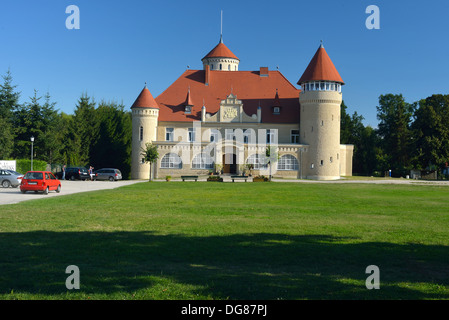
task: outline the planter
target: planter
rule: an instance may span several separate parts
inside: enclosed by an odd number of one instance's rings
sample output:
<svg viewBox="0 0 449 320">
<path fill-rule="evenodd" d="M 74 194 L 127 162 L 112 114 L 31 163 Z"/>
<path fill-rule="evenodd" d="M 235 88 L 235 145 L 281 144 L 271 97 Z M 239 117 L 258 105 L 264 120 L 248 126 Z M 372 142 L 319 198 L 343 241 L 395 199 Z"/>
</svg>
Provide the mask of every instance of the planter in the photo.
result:
<svg viewBox="0 0 449 320">
<path fill-rule="evenodd" d="M 209 176 L 207 179 L 207 181 L 214 182 L 223 182 L 223 178 L 219 177 L 221 176 L 212 175 L 214 176 Z"/>
<path fill-rule="evenodd" d="M 269 182 L 269 179 L 265 177 L 254 177 L 253 180 L 253 182 Z"/>
</svg>

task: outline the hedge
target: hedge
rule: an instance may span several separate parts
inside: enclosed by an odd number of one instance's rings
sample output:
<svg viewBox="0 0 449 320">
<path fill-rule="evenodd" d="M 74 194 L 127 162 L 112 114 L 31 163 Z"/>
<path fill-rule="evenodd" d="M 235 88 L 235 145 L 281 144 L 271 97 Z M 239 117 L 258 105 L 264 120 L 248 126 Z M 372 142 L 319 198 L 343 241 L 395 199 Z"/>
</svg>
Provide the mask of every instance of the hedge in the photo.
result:
<svg viewBox="0 0 449 320">
<path fill-rule="evenodd" d="M 16 171 L 20 173 L 25 174 L 26 172 L 31 170 L 31 160 L 29 159 L 18 159 L 20 160 L 16 160 Z M 33 170 L 42 171 L 46 171 L 47 165 L 46 161 L 38 160 L 33 160 Z"/>
</svg>

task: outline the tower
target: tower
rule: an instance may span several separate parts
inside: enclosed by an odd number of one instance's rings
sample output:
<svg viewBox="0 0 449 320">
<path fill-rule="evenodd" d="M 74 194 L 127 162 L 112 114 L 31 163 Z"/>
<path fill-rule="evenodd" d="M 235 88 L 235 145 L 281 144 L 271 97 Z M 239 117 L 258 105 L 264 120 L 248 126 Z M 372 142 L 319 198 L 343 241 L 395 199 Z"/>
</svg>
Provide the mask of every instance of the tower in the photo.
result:
<svg viewBox="0 0 449 320">
<path fill-rule="evenodd" d="M 157 139 L 157 131 L 159 111 L 158 105 L 154 99 L 146 85 L 145 86 L 131 107 L 132 113 L 132 154 L 131 173 L 132 179 L 149 179 L 149 164 L 144 163 L 142 160 L 141 149 L 144 148 L 146 143 L 156 141 Z"/>
<path fill-rule="evenodd" d="M 222 37 L 220 37 L 220 41 L 217 46 L 215 46 L 202 60 L 203 64 L 203 68 L 205 71 L 207 64 L 211 70 L 228 71 L 238 71 L 239 60 L 223 42 Z"/>
<path fill-rule="evenodd" d="M 300 143 L 307 145 L 307 154 L 304 158 L 303 171 L 306 178 L 310 179 L 327 180 L 331 180 L 340 178 L 340 161 L 341 157 L 340 144 L 340 109 L 342 101 L 341 87 L 344 83 L 335 67 L 324 48 L 321 44 L 304 73 L 299 80 L 297 84 L 301 85 L 302 90 L 299 96 L 300 106 Z"/>
</svg>

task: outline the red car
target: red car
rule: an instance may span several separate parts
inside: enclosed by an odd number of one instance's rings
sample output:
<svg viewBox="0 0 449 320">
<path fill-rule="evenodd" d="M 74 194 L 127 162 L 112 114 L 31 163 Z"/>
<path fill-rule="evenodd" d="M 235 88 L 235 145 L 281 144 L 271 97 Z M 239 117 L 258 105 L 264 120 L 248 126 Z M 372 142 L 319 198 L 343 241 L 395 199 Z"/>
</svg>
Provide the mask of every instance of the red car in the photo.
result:
<svg viewBox="0 0 449 320">
<path fill-rule="evenodd" d="M 24 193 L 27 191 L 42 192 L 47 195 L 50 190 L 55 190 L 58 194 L 61 189 L 61 184 L 59 180 L 50 172 L 46 171 L 30 171 L 25 174 L 22 180 L 20 187 L 21 192 Z"/>
</svg>

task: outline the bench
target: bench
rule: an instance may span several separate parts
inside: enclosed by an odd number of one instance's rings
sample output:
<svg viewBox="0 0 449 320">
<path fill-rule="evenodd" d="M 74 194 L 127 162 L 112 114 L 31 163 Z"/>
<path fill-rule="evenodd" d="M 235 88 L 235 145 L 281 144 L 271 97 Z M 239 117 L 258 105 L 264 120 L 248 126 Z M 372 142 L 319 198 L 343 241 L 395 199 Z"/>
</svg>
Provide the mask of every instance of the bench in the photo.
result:
<svg viewBox="0 0 449 320">
<path fill-rule="evenodd" d="M 198 177 L 199 176 L 181 176 L 182 181 L 189 180 L 193 180 L 197 181 Z"/>
<path fill-rule="evenodd" d="M 233 183 L 235 179 L 244 179 L 245 181 L 246 182 L 247 182 L 248 176 L 231 176 L 232 181 Z"/>
</svg>

